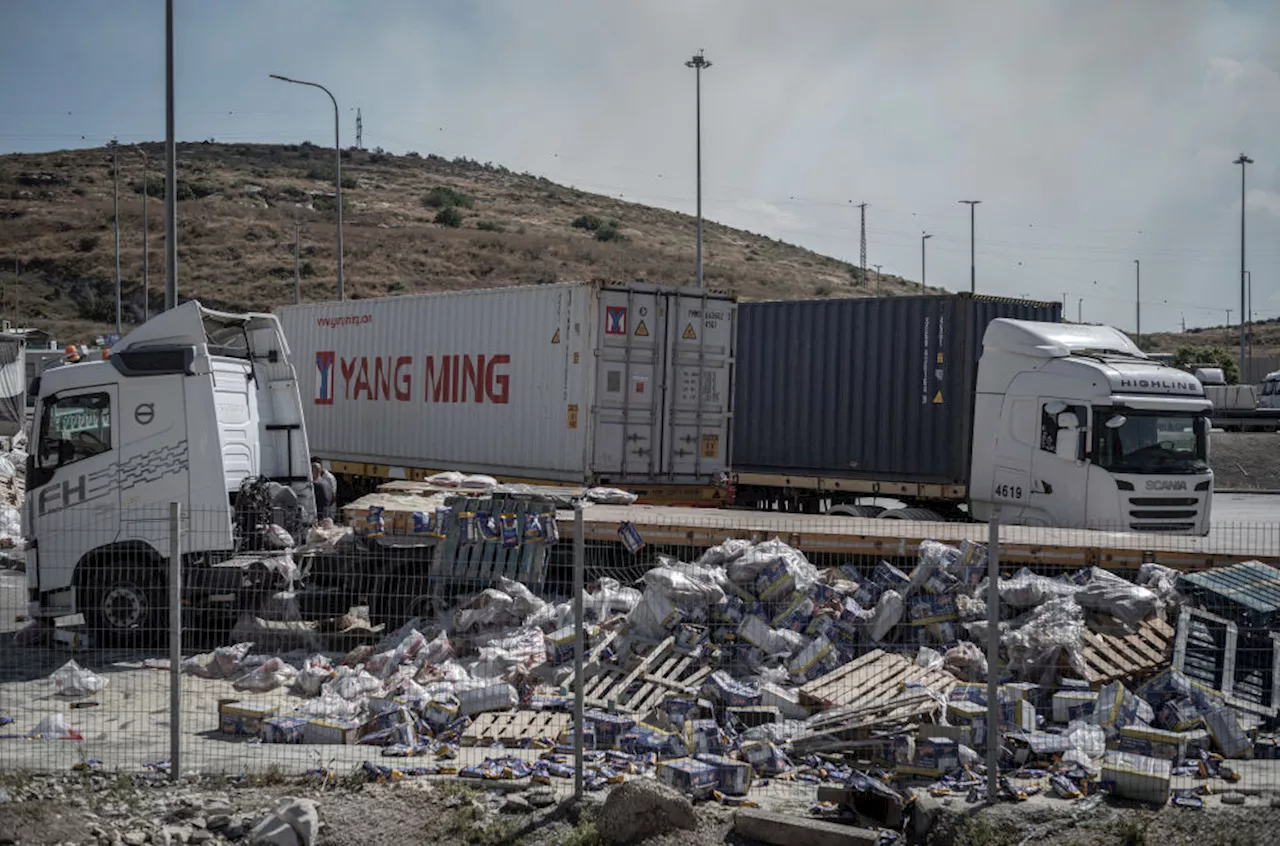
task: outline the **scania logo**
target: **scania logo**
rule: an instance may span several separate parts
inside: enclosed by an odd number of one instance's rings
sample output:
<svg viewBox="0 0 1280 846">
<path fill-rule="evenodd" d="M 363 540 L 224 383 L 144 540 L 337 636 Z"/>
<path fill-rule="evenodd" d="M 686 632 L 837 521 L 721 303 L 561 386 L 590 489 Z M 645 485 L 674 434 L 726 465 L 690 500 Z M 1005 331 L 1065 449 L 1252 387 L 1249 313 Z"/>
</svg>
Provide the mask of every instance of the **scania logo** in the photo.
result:
<svg viewBox="0 0 1280 846">
<path fill-rule="evenodd" d="M 1187 482 L 1175 480 L 1149 480 L 1144 484 L 1147 491 L 1185 491 L 1188 487 Z"/>
</svg>

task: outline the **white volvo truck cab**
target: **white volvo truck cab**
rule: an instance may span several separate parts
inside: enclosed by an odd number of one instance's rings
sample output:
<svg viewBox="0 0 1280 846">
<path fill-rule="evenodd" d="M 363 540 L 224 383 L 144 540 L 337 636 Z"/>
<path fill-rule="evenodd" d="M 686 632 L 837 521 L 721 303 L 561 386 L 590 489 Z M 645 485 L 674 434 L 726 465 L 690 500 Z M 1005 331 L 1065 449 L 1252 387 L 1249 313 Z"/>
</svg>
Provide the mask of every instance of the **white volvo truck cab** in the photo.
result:
<svg viewBox="0 0 1280 846">
<path fill-rule="evenodd" d="M 166 624 L 166 567 L 170 552 L 168 504 L 180 502 L 187 531 L 183 540 L 183 596 L 225 601 L 245 586 L 253 551 L 263 549 L 264 529 L 286 512 L 302 524 L 315 515 L 308 451 L 297 384 L 286 341 L 276 317 L 268 314 L 224 314 L 190 301 L 141 325 L 111 348 L 108 359 L 56 366 L 33 381 L 35 400 L 23 512 L 30 615 L 38 619 L 83 614 L 87 627 L 105 641 L 140 639 L 163 630 Z"/>
<path fill-rule="evenodd" d="M 988 521 L 997 506 L 1004 522 L 1038 526 L 1206 535 L 1209 527 L 1214 478 L 1208 463 L 1211 404 L 1194 376 L 1149 360 L 1126 335 L 1111 327 L 995 319 L 987 328 L 977 377 L 972 450 L 970 509 L 975 518 Z"/>
</svg>

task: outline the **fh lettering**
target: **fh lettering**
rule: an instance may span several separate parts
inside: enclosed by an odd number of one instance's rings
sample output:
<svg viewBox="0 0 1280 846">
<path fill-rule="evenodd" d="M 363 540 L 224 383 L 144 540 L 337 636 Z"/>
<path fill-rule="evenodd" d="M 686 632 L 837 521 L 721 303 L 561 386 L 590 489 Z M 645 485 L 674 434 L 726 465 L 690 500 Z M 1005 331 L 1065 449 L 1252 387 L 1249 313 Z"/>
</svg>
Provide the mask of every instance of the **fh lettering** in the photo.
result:
<svg viewBox="0 0 1280 846">
<path fill-rule="evenodd" d="M 114 480 L 116 473 L 116 464 L 107 468 L 73 478 L 64 479 L 61 483 L 50 484 L 40 489 L 37 499 L 37 510 L 41 516 L 54 513 L 105 497 L 114 490 Z"/>
<path fill-rule="evenodd" d="M 506 354 L 460 354 L 428 355 L 419 359 L 408 355 L 342 357 L 331 352 L 317 353 L 317 404 L 332 404 L 335 395 L 347 401 L 421 402 L 439 404 L 477 403 L 508 404 L 510 399 L 510 356 Z"/>
</svg>

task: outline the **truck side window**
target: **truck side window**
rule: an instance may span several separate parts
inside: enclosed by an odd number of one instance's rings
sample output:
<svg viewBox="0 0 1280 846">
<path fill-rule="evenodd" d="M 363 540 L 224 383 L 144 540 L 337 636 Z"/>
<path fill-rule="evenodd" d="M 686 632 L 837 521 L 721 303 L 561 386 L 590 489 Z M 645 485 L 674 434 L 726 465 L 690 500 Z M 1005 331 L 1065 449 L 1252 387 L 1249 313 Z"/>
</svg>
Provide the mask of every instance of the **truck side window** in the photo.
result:
<svg viewBox="0 0 1280 846">
<path fill-rule="evenodd" d="M 41 434 L 39 446 L 39 459 L 41 467 L 59 467 L 109 451 L 112 447 L 110 395 L 106 393 L 89 393 L 59 398 L 55 403 L 44 408 L 41 424 Z"/>
<path fill-rule="evenodd" d="M 1051 414 L 1048 409 L 1048 404 L 1042 405 L 1040 447 L 1043 452 L 1057 453 L 1057 442 L 1059 430 L 1057 415 Z M 1088 410 L 1086 406 L 1080 405 L 1069 406 L 1064 410 L 1075 415 L 1082 431 L 1088 424 Z"/>
</svg>

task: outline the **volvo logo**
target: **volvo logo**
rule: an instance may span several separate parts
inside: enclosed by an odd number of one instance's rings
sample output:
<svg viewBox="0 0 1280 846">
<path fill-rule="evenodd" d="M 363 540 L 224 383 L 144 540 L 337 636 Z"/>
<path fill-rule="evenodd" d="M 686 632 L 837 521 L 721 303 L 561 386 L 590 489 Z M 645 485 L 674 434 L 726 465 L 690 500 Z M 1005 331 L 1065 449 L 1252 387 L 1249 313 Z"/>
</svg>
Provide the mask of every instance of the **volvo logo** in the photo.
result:
<svg viewBox="0 0 1280 846">
<path fill-rule="evenodd" d="M 1186 491 L 1188 487 L 1187 481 L 1174 480 L 1149 480 L 1144 484 L 1147 491 Z"/>
</svg>

